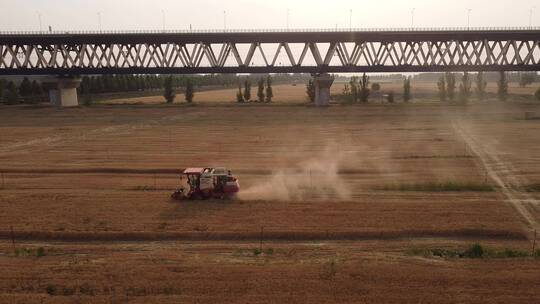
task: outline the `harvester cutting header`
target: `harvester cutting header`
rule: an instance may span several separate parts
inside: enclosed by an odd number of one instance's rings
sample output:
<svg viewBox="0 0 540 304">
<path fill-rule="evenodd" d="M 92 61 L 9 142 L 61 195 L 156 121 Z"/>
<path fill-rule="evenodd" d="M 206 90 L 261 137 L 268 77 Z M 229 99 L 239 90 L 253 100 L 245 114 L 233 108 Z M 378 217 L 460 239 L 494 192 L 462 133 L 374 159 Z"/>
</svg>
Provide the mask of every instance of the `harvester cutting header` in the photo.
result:
<svg viewBox="0 0 540 304">
<path fill-rule="evenodd" d="M 171 198 L 175 200 L 193 200 L 216 199 L 231 199 L 235 198 L 240 189 L 238 179 L 232 175 L 231 171 L 224 168 L 189 168 L 184 170 L 181 176 L 182 186 L 171 195 Z M 187 192 L 185 187 L 189 188 Z"/>
</svg>

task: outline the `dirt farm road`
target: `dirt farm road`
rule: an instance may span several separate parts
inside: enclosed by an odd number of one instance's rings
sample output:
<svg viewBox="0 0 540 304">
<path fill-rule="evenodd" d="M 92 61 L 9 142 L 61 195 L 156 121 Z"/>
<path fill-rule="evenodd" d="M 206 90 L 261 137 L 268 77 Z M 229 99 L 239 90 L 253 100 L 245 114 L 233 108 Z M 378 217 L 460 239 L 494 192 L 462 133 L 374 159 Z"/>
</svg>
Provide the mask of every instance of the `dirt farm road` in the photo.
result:
<svg viewBox="0 0 540 304">
<path fill-rule="evenodd" d="M 501 159 L 496 152 L 487 145 L 483 144 L 474 134 L 470 126 L 465 125 L 462 121 L 457 120 L 453 122 L 453 127 L 457 134 L 461 136 L 469 148 L 478 158 L 488 177 L 498 186 L 501 193 L 507 198 L 507 202 L 511 204 L 516 211 L 520 214 L 526 226 L 525 233 L 531 241 L 534 238 L 535 232 L 540 230 L 540 225 L 528 208 L 529 203 L 536 205 L 540 202 L 526 192 L 522 191 L 516 191 L 516 189 L 522 189 L 525 184 L 517 177 L 516 170 L 512 164 Z"/>
</svg>

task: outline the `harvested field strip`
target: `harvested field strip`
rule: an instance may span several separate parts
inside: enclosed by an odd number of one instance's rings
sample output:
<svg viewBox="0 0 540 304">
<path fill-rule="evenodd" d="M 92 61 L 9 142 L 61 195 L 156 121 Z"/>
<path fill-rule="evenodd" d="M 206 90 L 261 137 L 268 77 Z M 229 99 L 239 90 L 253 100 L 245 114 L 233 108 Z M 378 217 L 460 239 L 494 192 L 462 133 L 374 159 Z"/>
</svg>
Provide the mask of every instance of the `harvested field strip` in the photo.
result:
<svg viewBox="0 0 540 304">
<path fill-rule="evenodd" d="M 492 192 L 496 189 L 494 187 L 488 184 L 467 183 L 457 182 L 447 182 L 443 183 L 406 184 L 398 185 L 392 185 L 380 187 L 376 187 L 375 190 L 390 191 L 413 192 L 464 192 L 468 191 L 473 192 Z"/>
<path fill-rule="evenodd" d="M 525 251 L 520 249 L 516 249 L 506 248 L 502 250 L 487 248 L 478 243 L 476 243 L 463 250 L 454 249 L 438 248 L 427 249 L 417 248 L 405 251 L 406 255 L 418 256 L 422 256 L 426 258 L 496 258 L 500 259 L 505 258 L 525 258 L 529 257 L 540 258 L 540 250 L 531 251 L 529 250 Z"/>
<path fill-rule="evenodd" d="M 393 159 L 400 160 L 404 160 L 423 159 L 468 159 L 475 158 L 475 156 L 469 155 L 411 155 L 409 156 L 405 156 L 393 157 Z"/>
<path fill-rule="evenodd" d="M 525 186 L 525 190 L 528 192 L 540 192 L 540 184 L 533 184 Z"/>
<path fill-rule="evenodd" d="M 161 233 L 147 232 L 92 232 L 88 233 L 82 232 L 41 232 L 36 231 L 18 232 L 0 231 L 0 239 L 9 240 L 55 241 L 78 242 L 94 241 L 105 242 L 148 241 L 261 241 L 261 232 L 165 232 Z M 390 231 L 342 232 L 276 232 L 268 231 L 263 233 L 262 239 L 266 241 L 340 241 L 380 240 L 426 238 L 444 238 L 477 239 L 527 240 L 526 235 L 520 232 L 515 232 L 500 230 L 466 229 L 455 229 L 457 230 L 435 231 L 412 230 Z"/>
<path fill-rule="evenodd" d="M 134 168 L 66 168 L 54 169 L 46 168 L 28 169 L 8 168 L 0 169 L 0 173 L 9 174 L 178 174 L 184 171 L 186 168 L 145 168 L 147 169 L 141 168 L 140 169 Z M 252 170 L 246 169 L 240 169 L 233 172 L 239 174 L 262 175 L 271 175 L 275 172 L 271 170 L 256 169 Z M 368 174 L 379 173 L 375 170 L 355 170 L 348 169 L 344 170 L 339 170 L 337 173 L 341 175 Z M 299 174 L 303 174 L 303 171 L 299 170 L 290 169 L 285 172 L 290 175 Z"/>
</svg>

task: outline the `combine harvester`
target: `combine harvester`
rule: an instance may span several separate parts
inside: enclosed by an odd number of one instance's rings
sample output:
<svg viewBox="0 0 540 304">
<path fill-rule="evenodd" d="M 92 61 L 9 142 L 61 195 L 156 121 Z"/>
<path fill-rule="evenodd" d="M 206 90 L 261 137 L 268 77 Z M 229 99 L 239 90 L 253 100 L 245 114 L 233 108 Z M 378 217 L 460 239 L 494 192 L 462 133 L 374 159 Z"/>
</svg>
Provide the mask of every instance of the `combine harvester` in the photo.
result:
<svg viewBox="0 0 540 304">
<path fill-rule="evenodd" d="M 223 168 L 188 168 L 182 173 L 181 180 L 183 185 L 172 194 L 171 198 L 178 201 L 187 200 L 223 199 L 234 199 L 239 191 L 240 189 L 238 179 L 234 177 L 230 171 Z M 189 191 L 185 190 L 186 183 L 183 182 L 185 176 Z"/>
</svg>

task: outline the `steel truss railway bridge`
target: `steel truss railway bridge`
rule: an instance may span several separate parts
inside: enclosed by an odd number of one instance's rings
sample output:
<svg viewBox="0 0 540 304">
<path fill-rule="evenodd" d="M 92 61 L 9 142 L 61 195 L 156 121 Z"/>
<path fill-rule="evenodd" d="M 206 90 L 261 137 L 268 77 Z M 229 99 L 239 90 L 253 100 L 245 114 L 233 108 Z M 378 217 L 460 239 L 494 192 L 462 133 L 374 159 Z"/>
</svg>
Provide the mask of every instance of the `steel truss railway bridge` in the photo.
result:
<svg viewBox="0 0 540 304">
<path fill-rule="evenodd" d="M 126 32 L 0 32 L 0 75 L 58 75 L 74 77 L 87 74 L 201 74 L 224 73 L 309 73 L 323 76 L 318 82 L 322 88 L 332 85 L 325 73 L 374 72 L 382 73 L 389 72 L 502 71 L 540 71 L 540 28 L 522 28 L 418 29 L 370 30 L 298 30 L 284 31 L 276 30 L 254 31 Z M 64 81 L 59 84 L 59 91 L 71 89 L 74 85 Z"/>
</svg>

